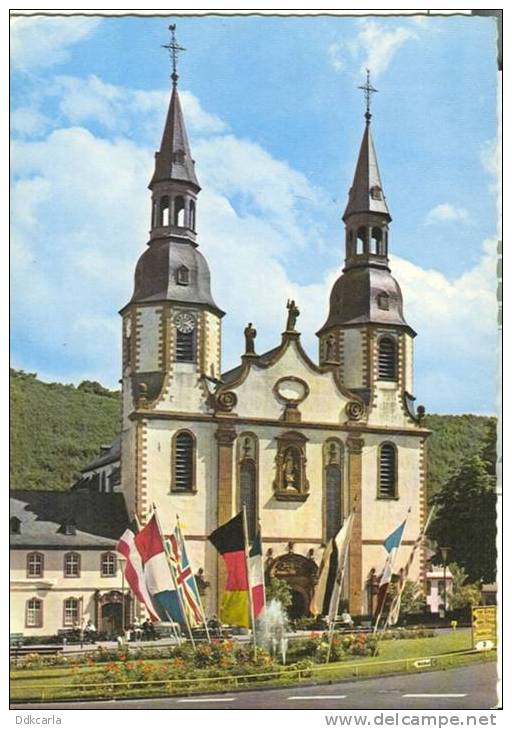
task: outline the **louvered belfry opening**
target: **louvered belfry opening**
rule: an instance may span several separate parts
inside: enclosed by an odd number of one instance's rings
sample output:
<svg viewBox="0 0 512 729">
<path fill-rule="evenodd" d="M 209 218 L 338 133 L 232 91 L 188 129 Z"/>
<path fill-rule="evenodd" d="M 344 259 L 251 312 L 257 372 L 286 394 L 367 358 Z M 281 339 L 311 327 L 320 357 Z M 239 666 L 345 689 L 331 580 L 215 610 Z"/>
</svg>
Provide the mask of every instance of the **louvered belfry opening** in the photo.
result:
<svg viewBox="0 0 512 729">
<path fill-rule="evenodd" d="M 379 342 L 378 365 L 378 375 L 380 379 L 392 381 L 396 380 L 396 346 L 394 340 L 389 337 L 383 337 Z"/>
<path fill-rule="evenodd" d="M 194 487 L 194 440 L 191 434 L 187 432 L 182 432 L 177 435 L 175 440 L 174 463 L 174 480 L 173 489 L 179 491 L 191 491 Z"/>
<path fill-rule="evenodd" d="M 178 329 L 177 333 L 176 346 L 176 362 L 194 362 L 194 331 L 188 332 L 180 332 Z"/>
<path fill-rule="evenodd" d="M 389 444 L 383 444 L 380 449 L 379 474 L 379 497 L 384 498 L 392 498 L 396 497 L 396 451 L 393 445 Z"/>
</svg>

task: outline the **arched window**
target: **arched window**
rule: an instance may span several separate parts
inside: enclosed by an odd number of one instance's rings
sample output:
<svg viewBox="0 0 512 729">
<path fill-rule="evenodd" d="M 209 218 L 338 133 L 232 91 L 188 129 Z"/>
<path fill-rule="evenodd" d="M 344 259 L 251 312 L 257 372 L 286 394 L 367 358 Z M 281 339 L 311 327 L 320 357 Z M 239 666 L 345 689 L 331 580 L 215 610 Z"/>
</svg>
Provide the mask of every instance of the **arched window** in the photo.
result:
<svg viewBox="0 0 512 729">
<path fill-rule="evenodd" d="M 10 525 L 10 534 L 20 534 L 21 532 L 21 520 L 14 516 L 10 518 L 9 527 Z"/>
<path fill-rule="evenodd" d="M 80 577 L 80 555 L 75 552 L 69 552 L 64 555 L 64 577 L 71 578 Z"/>
<path fill-rule="evenodd" d="M 74 597 L 71 597 L 64 600 L 63 607 L 63 625 L 68 627 L 72 627 L 80 625 L 80 600 Z"/>
<path fill-rule="evenodd" d="M 182 431 L 174 435 L 172 453 L 173 462 L 172 475 L 172 491 L 177 491 L 181 492 L 188 491 L 195 491 L 195 440 L 193 435 L 188 431 Z"/>
<path fill-rule="evenodd" d="M 364 254 L 367 250 L 367 229 L 362 225 L 357 231 L 356 250 L 356 254 L 360 255 Z"/>
<path fill-rule="evenodd" d="M 157 226 L 158 214 L 158 206 L 156 201 L 153 201 L 152 208 L 151 222 L 151 226 L 152 228 Z"/>
<path fill-rule="evenodd" d="M 169 196 L 165 195 L 160 199 L 159 220 L 158 222 L 159 226 L 169 226 L 169 204 L 170 206 Z"/>
<path fill-rule="evenodd" d="M 380 252 L 380 250 L 382 239 L 382 230 L 378 227 L 373 227 L 371 230 L 370 253 L 376 255 Z"/>
<path fill-rule="evenodd" d="M 37 598 L 30 598 L 26 604 L 26 618 L 25 623 L 27 628 L 39 628 L 43 626 L 43 603 L 41 599 Z"/>
<path fill-rule="evenodd" d="M 397 498 L 397 454 L 395 446 L 390 443 L 385 443 L 380 446 L 379 452 L 378 475 L 378 498 Z"/>
<path fill-rule="evenodd" d="M 117 559 L 116 555 L 112 552 L 108 552 L 101 555 L 101 577 L 112 577 L 116 576 L 117 572 Z"/>
<path fill-rule="evenodd" d="M 27 555 L 27 578 L 42 578 L 44 573 L 44 555 L 38 552 L 32 552 Z"/>
<path fill-rule="evenodd" d="M 183 196 L 179 196 L 174 199 L 174 225 L 180 227 L 184 227 L 185 208 L 185 204 Z"/>
<path fill-rule="evenodd" d="M 196 208 L 195 203 L 192 199 L 189 204 L 189 225 L 188 227 L 195 231 L 196 225 Z"/>
<path fill-rule="evenodd" d="M 396 356 L 396 344 L 394 339 L 386 336 L 381 338 L 379 342 L 378 359 L 378 377 L 382 380 L 395 381 L 397 377 Z"/>
</svg>

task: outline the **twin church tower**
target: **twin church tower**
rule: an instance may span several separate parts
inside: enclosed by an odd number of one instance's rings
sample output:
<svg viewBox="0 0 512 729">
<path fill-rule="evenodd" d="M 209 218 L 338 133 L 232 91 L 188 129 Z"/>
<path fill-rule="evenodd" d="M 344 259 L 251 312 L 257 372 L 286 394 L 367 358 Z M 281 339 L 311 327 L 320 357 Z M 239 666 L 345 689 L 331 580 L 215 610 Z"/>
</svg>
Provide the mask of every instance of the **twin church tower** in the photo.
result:
<svg viewBox="0 0 512 729">
<path fill-rule="evenodd" d="M 422 425 L 422 412 L 413 408 L 413 331 L 404 318 L 401 289 L 389 270 L 389 214 L 372 138 L 369 99 L 372 87 L 366 83 L 367 106 L 365 129 L 343 219 L 345 226 L 345 265 L 331 292 L 327 318 L 319 330 L 319 362 L 312 361 L 301 345 L 298 304 L 307 308 L 308 301 L 288 302 L 287 320 L 283 293 L 283 333 L 277 347 L 258 355 L 252 325 L 245 330 L 246 346 L 239 365 L 224 373 L 221 368 L 221 324 L 224 313 L 212 296 L 208 263 L 199 250 L 196 216 L 201 191 L 187 135 L 179 96 L 174 29 L 171 25 L 173 66 L 171 99 L 151 182 L 151 227 L 148 244 L 136 266 L 133 296 L 121 311 L 123 336 L 121 484 L 128 510 L 144 522 L 155 503 L 165 530 L 171 532 L 177 513 L 183 523 L 192 564 L 203 569 L 208 586 L 204 597 L 207 613 L 216 613 L 223 587 L 224 569 L 206 536 L 246 505 L 250 538 L 261 525 L 267 575 L 287 580 L 292 591 L 291 614 L 308 615 L 317 571 L 325 543 L 339 530 L 345 517 L 355 508 L 355 519 L 344 595 L 353 614 L 373 612 L 376 580 L 386 555 L 382 541 L 409 515 L 402 548 L 408 549 L 420 532 L 426 510 L 425 445 L 428 432 Z M 424 578 L 424 556 L 418 552 L 411 579 Z M 241 304 L 253 320 L 250 300 Z M 223 263 L 236 269 L 236 260 Z"/>
</svg>

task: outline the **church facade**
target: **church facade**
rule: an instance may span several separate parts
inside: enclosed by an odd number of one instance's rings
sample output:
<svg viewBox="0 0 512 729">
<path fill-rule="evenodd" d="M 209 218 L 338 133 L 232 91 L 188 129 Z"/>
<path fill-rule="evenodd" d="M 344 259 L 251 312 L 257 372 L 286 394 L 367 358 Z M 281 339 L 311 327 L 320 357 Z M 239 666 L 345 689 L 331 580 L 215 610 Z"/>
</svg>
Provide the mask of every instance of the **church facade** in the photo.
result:
<svg viewBox="0 0 512 729">
<path fill-rule="evenodd" d="M 367 107 L 363 137 L 343 219 L 345 230 L 345 265 L 332 289 L 326 320 L 319 321 L 317 361 L 311 359 L 301 345 L 299 302 L 283 301 L 283 334 L 271 351 L 258 353 L 256 331 L 250 322 L 245 331 L 245 351 L 238 366 L 224 373 L 221 369 L 223 312 L 211 294 L 209 265 L 201 253 L 195 218 L 201 190 L 190 150 L 178 90 L 178 75 L 174 72 L 170 104 L 151 182 L 151 229 L 148 243 L 136 266 L 133 296 L 121 310 L 123 351 L 122 374 L 123 410 L 119 484 L 128 510 L 144 524 L 155 504 L 165 531 L 172 531 L 178 513 L 183 524 L 193 567 L 202 569 L 210 585 L 206 595 L 206 614 L 216 613 L 226 573 L 207 536 L 246 505 L 249 539 L 260 524 L 267 574 L 287 580 L 292 588 L 294 615 L 308 615 L 317 569 L 325 544 L 337 532 L 352 509 L 356 513 L 344 591 L 352 614 L 372 613 L 376 579 L 387 556 L 382 542 L 409 514 L 397 565 L 403 565 L 426 517 L 426 442 L 429 432 L 422 425 L 423 408 L 413 408 L 413 342 L 415 334 L 404 317 L 401 289 L 388 268 L 390 218 L 371 134 L 371 115 Z M 419 549 L 410 578 L 425 579 L 424 555 Z"/>
</svg>

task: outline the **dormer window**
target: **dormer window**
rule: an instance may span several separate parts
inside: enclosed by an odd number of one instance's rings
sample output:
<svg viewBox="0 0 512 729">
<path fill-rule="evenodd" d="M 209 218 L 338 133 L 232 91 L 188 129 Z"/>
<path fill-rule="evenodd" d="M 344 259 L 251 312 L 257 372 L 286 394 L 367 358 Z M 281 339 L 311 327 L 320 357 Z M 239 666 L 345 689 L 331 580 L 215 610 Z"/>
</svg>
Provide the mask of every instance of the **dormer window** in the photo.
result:
<svg viewBox="0 0 512 729">
<path fill-rule="evenodd" d="M 182 150 L 178 150 L 174 152 L 173 157 L 173 161 L 175 164 L 184 165 L 185 161 L 185 152 Z"/>
<path fill-rule="evenodd" d="M 373 200 L 382 200 L 383 198 L 382 189 L 378 186 L 372 186 L 370 189 L 370 195 Z"/>
<path fill-rule="evenodd" d="M 176 281 L 178 285 L 187 286 L 190 284 L 190 272 L 187 267 L 183 265 L 178 268 L 176 274 Z"/>
<path fill-rule="evenodd" d="M 21 520 L 16 517 L 11 517 L 10 522 L 10 534 L 20 534 L 21 532 Z"/>
<path fill-rule="evenodd" d="M 58 533 L 69 536 L 73 536 L 76 535 L 76 524 L 73 519 L 69 519 L 63 522 L 58 530 Z"/>
<path fill-rule="evenodd" d="M 379 309 L 384 310 L 389 310 L 389 295 L 385 292 L 380 292 L 377 296 L 377 304 Z"/>
</svg>

